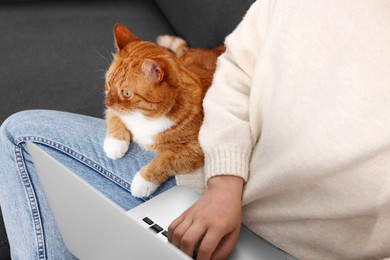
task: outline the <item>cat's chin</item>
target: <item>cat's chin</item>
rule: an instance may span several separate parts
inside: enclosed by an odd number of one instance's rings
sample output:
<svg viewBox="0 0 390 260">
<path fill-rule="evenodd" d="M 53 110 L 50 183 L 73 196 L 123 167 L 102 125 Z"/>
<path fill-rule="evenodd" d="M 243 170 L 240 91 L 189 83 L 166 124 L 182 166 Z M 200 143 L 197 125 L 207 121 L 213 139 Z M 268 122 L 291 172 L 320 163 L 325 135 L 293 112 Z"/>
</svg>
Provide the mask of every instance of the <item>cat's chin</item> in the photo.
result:
<svg viewBox="0 0 390 260">
<path fill-rule="evenodd" d="M 146 180 L 141 176 L 140 172 L 139 172 L 134 176 L 131 187 L 131 192 L 133 196 L 139 198 L 148 197 L 154 193 L 159 186 L 159 185 L 153 183 Z"/>
<path fill-rule="evenodd" d="M 110 136 L 107 136 L 104 141 L 104 150 L 107 156 L 108 157 L 113 160 L 119 159 L 120 158 L 124 156 L 127 151 L 129 146 L 129 142 L 123 141 L 125 140 L 120 140 Z"/>
</svg>

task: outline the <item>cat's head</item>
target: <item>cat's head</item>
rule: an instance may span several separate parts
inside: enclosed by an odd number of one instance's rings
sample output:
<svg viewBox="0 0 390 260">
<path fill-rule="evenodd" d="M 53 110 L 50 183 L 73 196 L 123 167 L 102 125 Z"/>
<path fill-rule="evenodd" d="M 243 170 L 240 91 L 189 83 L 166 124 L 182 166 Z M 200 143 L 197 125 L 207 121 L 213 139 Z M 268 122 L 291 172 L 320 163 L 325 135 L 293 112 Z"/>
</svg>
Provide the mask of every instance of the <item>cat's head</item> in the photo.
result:
<svg viewBox="0 0 390 260">
<path fill-rule="evenodd" d="M 149 42 L 142 41 L 128 30 L 124 25 L 116 24 L 114 27 L 114 36 L 116 47 L 116 52 L 113 60 L 106 74 L 105 89 L 106 96 L 105 103 L 108 109 L 120 114 L 125 114 L 136 110 L 141 112 L 150 117 L 158 117 L 164 114 L 171 109 L 175 101 L 177 93 L 174 89 L 175 75 L 175 58 L 173 54 L 164 48 Z"/>
</svg>

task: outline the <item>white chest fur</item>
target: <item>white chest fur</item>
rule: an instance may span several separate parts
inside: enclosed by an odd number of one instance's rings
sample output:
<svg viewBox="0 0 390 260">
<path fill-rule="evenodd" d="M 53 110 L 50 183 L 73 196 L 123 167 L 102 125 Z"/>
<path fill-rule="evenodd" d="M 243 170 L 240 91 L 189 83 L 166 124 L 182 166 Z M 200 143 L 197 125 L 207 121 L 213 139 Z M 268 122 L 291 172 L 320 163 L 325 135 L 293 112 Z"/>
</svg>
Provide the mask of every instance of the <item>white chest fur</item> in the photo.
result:
<svg viewBox="0 0 390 260">
<path fill-rule="evenodd" d="M 141 112 L 136 111 L 126 115 L 121 115 L 119 116 L 122 121 L 131 132 L 132 134 L 132 140 L 139 144 L 141 146 L 145 148 L 153 144 L 153 140 L 156 135 L 168 129 L 174 125 L 174 123 L 166 117 L 156 118 L 148 118 L 144 116 Z"/>
</svg>

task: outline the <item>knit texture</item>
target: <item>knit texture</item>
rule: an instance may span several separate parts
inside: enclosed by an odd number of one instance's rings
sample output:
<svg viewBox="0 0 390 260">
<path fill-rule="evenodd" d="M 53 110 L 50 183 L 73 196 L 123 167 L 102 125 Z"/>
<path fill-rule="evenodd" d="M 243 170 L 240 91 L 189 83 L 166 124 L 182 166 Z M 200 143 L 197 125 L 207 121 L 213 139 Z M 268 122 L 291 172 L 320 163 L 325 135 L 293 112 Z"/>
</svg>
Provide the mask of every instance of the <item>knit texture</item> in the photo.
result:
<svg viewBox="0 0 390 260">
<path fill-rule="evenodd" d="M 213 176 L 224 174 L 240 176 L 246 181 L 243 197 L 243 221 L 255 232 L 273 244 L 300 259 L 378 259 L 390 256 L 390 46 L 390 6 L 387 0 L 370 1 L 358 0 L 302 0 L 298 1 L 284 0 L 275 1 L 263 0 L 254 3 L 240 24 L 226 40 L 227 51 L 219 58 L 213 83 L 204 100 L 205 117 L 199 139 L 206 156 L 204 174 L 185 184 L 191 187 L 205 182 Z"/>
</svg>

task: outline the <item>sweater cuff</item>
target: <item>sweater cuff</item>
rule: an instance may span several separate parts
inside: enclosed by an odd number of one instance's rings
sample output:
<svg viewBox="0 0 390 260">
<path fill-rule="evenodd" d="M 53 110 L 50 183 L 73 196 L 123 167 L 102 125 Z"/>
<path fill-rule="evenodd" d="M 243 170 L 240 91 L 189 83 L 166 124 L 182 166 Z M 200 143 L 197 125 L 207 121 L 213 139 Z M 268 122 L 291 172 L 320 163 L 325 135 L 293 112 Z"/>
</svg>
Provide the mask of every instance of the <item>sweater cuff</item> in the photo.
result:
<svg viewBox="0 0 390 260">
<path fill-rule="evenodd" d="M 204 193 L 205 189 L 205 185 L 203 167 L 201 167 L 193 172 L 185 174 L 175 176 L 177 186 L 178 185 L 184 185 L 201 194 Z"/>
<path fill-rule="evenodd" d="M 232 175 L 237 176 L 243 178 L 245 182 L 248 180 L 249 172 L 249 165 L 251 150 L 246 148 L 237 146 L 235 147 L 225 146 L 203 151 L 205 152 L 205 164 L 204 169 L 206 182 L 212 177 L 220 175 Z"/>
</svg>

